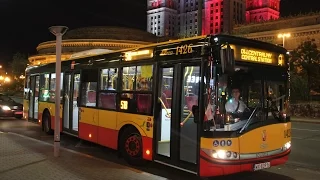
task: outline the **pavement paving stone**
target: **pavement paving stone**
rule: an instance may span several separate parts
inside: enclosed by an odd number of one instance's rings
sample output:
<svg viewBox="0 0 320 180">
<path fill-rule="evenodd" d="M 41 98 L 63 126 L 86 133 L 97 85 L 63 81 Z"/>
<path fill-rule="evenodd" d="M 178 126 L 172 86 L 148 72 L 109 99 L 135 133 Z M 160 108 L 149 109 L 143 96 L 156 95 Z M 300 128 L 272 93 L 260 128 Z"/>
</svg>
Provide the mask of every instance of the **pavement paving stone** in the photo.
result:
<svg viewBox="0 0 320 180">
<path fill-rule="evenodd" d="M 128 167 L 102 160 L 97 159 L 87 155 L 87 156 L 72 152 L 62 149 L 61 151 L 60 157 L 57 158 L 53 157 L 53 148 L 52 146 L 13 134 L 5 133 L 0 133 L 0 162 L 6 162 L 4 163 L 0 163 L 0 179 L 7 180 L 33 180 L 35 179 L 40 180 L 44 179 L 53 180 L 59 179 L 76 180 L 86 180 L 84 179 L 97 180 L 103 179 L 112 180 L 163 180 L 164 178 L 157 176 Z"/>
</svg>

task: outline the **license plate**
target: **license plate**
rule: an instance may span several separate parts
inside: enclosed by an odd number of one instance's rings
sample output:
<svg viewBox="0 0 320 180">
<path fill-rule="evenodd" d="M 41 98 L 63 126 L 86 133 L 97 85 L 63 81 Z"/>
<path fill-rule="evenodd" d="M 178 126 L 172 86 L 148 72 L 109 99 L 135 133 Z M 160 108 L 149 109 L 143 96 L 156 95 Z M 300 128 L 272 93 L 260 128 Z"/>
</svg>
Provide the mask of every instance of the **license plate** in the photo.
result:
<svg viewBox="0 0 320 180">
<path fill-rule="evenodd" d="M 270 168 L 270 162 L 266 162 L 264 163 L 254 164 L 253 170 L 256 171 L 264 169 Z"/>
<path fill-rule="evenodd" d="M 22 112 L 14 112 L 14 114 L 22 114 Z"/>
</svg>

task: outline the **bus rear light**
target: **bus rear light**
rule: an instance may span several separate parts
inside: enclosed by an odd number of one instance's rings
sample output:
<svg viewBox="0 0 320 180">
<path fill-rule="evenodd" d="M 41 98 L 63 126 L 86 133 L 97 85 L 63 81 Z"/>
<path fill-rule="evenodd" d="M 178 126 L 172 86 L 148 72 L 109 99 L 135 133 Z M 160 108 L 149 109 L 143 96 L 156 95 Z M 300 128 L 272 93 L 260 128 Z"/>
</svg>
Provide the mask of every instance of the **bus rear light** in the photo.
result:
<svg viewBox="0 0 320 180">
<path fill-rule="evenodd" d="M 93 135 L 89 134 L 89 138 L 93 137 L 91 136 Z"/>
</svg>

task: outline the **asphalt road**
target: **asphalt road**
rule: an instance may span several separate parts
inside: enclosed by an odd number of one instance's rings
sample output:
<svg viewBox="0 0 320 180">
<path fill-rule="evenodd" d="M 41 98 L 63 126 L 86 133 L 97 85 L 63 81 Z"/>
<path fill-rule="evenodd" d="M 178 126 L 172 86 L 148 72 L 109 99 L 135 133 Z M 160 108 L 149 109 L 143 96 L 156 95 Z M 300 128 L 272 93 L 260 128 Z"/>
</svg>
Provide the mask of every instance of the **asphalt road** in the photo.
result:
<svg viewBox="0 0 320 180">
<path fill-rule="evenodd" d="M 289 160 L 287 164 L 281 166 L 273 167 L 267 170 L 257 172 L 243 173 L 225 177 L 212 178 L 218 180 L 239 179 L 254 180 L 258 179 L 265 180 L 312 180 L 319 179 L 320 175 L 320 154 L 317 153 L 320 152 L 320 124 L 298 123 L 293 123 L 292 136 L 292 152 Z M 104 147 L 80 140 L 74 137 L 67 135 L 61 135 L 61 146 L 102 159 L 129 166 L 124 161 L 124 160 L 117 157 L 117 152 Z M 53 143 L 53 137 L 49 136 L 42 132 L 40 127 L 36 124 L 28 122 L 24 120 L 6 119 L 0 119 L 0 131 L 7 132 L 13 132 L 44 141 L 46 142 Z M 147 167 L 134 167 L 140 170 L 144 171 L 170 179 L 183 179 L 185 180 L 198 179 L 193 175 L 155 163 L 149 163 Z"/>
</svg>

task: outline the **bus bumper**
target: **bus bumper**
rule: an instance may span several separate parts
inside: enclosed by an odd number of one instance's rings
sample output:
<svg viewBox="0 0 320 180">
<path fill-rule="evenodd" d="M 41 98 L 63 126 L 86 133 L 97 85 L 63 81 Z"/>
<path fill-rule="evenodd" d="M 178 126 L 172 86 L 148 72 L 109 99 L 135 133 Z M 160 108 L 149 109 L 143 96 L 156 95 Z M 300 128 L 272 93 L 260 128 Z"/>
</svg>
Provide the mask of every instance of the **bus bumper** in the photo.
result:
<svg viewBox="0 0 320 180">
<path fill-rule="evenodd" d="M 202 177 L 210 177 L 227 175 L 242 172 L 254 171 L 254 168 L 256 164 L 258 164 L 266 162 L 270 162 L 270 167 L 280 165 L 286 163 L 289 157 L 291 151 L 290 149 L 278 155 L 277 156 L 253 159 L 249 162 L 241 161 L 240 160 L 235 162 L 231 161 L 216 161 L 205 153 L 201 151 L 200 160 L 200 167 L 199 176 Z"/>
</svg>

